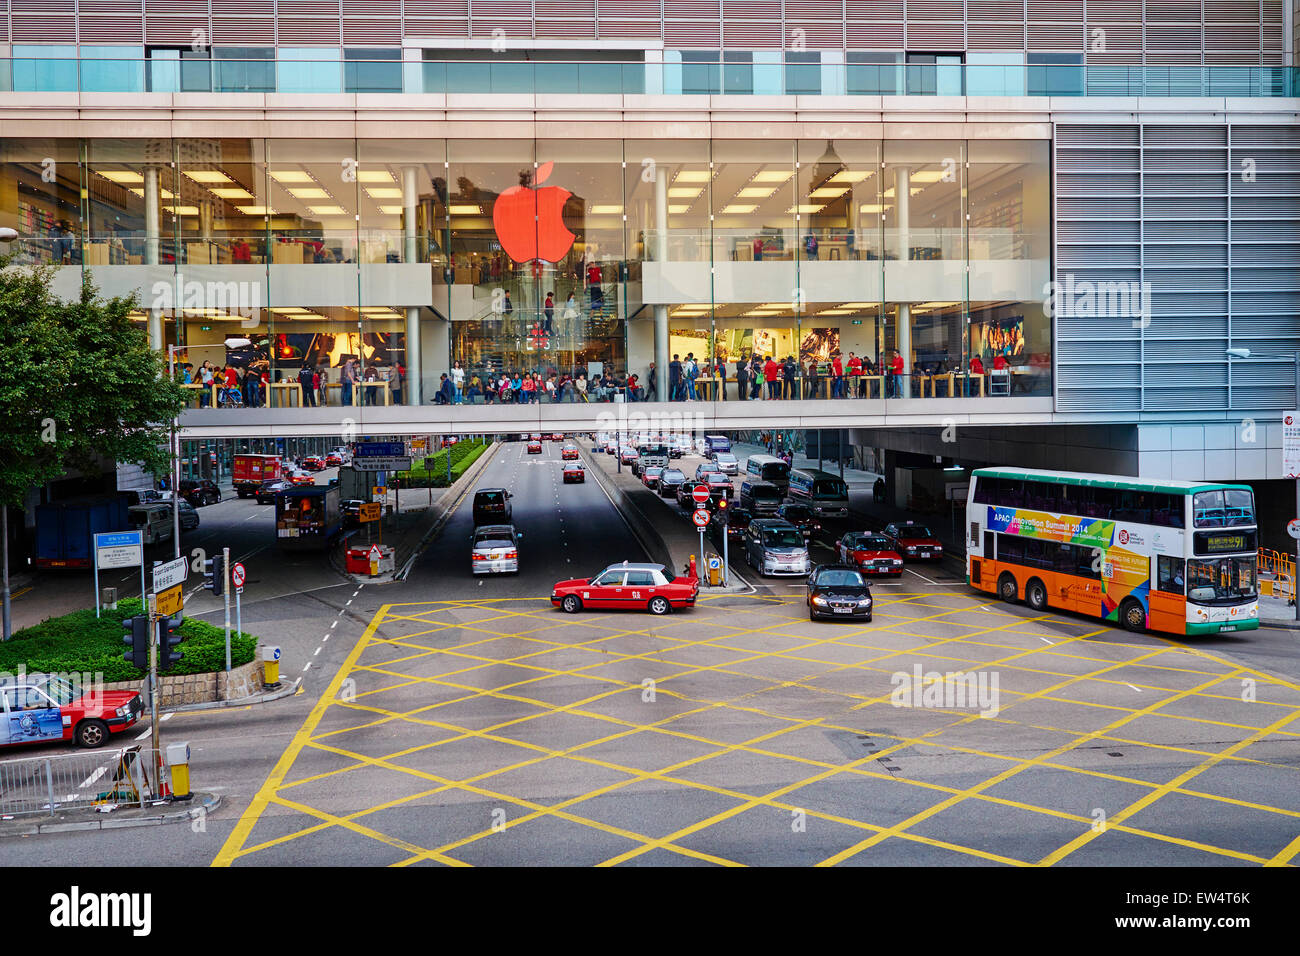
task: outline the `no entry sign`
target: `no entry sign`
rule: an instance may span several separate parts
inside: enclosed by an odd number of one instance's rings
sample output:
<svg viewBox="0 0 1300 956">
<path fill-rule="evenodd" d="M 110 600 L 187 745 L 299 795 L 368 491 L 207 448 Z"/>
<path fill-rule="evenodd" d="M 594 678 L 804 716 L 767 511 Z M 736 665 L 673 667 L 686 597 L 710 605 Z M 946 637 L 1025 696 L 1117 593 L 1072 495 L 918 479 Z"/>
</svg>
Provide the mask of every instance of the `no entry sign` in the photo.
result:
<svg viewBox="0 0 1300 956">
<path fill-rule="evenodd" d="M 692 492 L 693 500 L 698 504 L 704 504 L 709 500 L 710 494 L 707 485 L 697 485 Z"/>
</svg>

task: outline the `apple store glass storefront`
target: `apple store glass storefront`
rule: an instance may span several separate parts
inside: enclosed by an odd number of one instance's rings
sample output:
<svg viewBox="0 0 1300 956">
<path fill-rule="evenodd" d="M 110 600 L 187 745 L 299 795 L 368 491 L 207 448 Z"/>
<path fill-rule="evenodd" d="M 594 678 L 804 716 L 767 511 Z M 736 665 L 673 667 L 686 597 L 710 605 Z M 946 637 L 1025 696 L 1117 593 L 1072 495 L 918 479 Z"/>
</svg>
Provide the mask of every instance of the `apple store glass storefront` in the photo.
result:
<svg viewBox="0 0 1300 956">
<path fill-rule="evenodd" d="M 645 387 L 658 340 L 668 357 L 693 355 L 701 369 L 696 398 L 734 401 L 754 359 L 784 363 L 773 395 L 782 399 L 1051 393 L 1051 323 L 1043 305 L 1051 268 L 1049 143 L 1045 140 L 931 140 L 311 139 L 9 139 L 0 144 L 0 223 L 18 230 L 17 261 L 53 264 L 59 289 L 71 295 L 85 269 L 105 294 L 138 293 L 137 318 L 160 345 L 178 345 L 184 362 L 265 370 L 272 384 L 251 401 L 302 401 L 292 385 L 305 364 L 320 376 L 316 402 L 430 403 L 455 364 L 484 381 L 506 375 L 637 376 Z M 350 372 L 388 385 L 355 386 Z"/>
</svg>

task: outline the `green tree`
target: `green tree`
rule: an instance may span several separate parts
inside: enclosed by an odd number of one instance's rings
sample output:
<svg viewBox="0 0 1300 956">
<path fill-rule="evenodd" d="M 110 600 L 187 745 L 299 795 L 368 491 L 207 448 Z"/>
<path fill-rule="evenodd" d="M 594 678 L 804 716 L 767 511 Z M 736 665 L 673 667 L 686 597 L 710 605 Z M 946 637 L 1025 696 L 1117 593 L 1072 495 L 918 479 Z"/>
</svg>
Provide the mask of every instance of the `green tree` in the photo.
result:
<svg viewBox="0 0 1300 956">
<path fill-rule="evenodd" d="M 183 406 L 182 390 L 167 374 L 164 356 L 150 348 L 145 330 L 131 320 L 130 313 L 139 307 L 137 297 L 102 299 L 85 271 L 79 299 L 65 303 L 52 293 L 53 270 L 48 267 L 12 267 L 10 255 L 0 257 L 0 505 L 21 506 L 29 489 L 62 477 L 70 469 L 98 472 L 102 461 L 139 462 L 154 474 L 166 474 L 170 457 L 168 445 L 170 423 Z M 7 547 L 4 556 L 5 588 L 8 580 Z"/>
</svg>

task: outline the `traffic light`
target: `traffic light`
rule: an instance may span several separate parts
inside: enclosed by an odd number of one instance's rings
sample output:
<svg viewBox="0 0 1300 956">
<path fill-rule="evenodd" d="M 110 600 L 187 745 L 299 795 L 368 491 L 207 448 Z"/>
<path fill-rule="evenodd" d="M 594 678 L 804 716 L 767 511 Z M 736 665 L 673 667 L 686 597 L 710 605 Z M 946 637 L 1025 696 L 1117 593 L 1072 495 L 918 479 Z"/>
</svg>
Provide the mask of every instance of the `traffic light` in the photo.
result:
<svg viewBox="0 0 1300 956">
<path fill-rule="evenodd" d="M 160 617 L 157 622 L 158 626 L 159 646 L 158 667 L 160 671 L 167 670 L 184 659 L 184 655 L 181 651 L 172 650 L 184 640 L 183 636 L 178 632 L 184 620 L 179 616 L 174 617 Z"/>
<path fill-rule="evenodd" d="M 221 596 L 224 592 L 225 577 L 224 558 L 221 554 L 206 560 L 204 564 L 204 587 L 217 596 Z"/>
<path fill-rule="evenodd" d="M 724 495 L 719 500 L 717 505 L 718 511 L 722 516 L 724 523 L 728 522 L 728 508 L 729 506 L 727 497 Z"/>
<path fill-rule="evenodd" d="M 123 637 L 123 643 L 131 648 L 123 654 L 123 659 L 142 671 L 149 671 L 149 619 L 147 615 L 139 615 L 121 622 L 125 633 Z"/>
</svg>

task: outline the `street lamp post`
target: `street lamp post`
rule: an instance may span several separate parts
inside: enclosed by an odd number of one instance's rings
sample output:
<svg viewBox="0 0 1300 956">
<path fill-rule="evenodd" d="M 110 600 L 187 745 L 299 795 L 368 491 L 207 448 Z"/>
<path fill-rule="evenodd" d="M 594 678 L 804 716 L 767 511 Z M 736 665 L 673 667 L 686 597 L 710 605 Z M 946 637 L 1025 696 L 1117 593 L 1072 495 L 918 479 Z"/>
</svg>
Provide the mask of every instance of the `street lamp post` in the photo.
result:
<svg viewBox="0 0 1300 956">
<path fill-rule="evenodd" d="M 174 416 L 171 425 L 170 443 L 171 461 L 170 474 L 168 483 L 171 491 L 174 547 L 174 558 L 180 558 L 181 554 L 179 508 L 179 475 L 180 471 L 179 458 L 178 422 Z M 173 344 L 168 346 L 169 378 L 175 382 L 175 353 L 177 346 Z"/>
<path fill-rule="evenodd" d="M 1290 354 L 1268 354 L 1254 353 L 1248 348 L 1230 348 L 1225 351 L 1227 358 L 1245 360 L 1251 358 L 1280 359 L 1291 358 L 1294 364 L 1295 407 L 1300 410 L 1300 350 Z M 1300 583 L 1295 579 L 1300 578 L 1300 538 L 1297 538 L 1295 548 L 1296 572 L 1293 576 L 1293 602 L 1295 606 L 1295 620 L 1300 623 Z M 1300 518 L 1300 476 L 1296 476 L 1296 515 Z"/>
<path fill-rule="evenodd" d="M 0 502 L 0 536 L 3 540 L 0 550 L 0 563 L 2 563 L 2 636 L 2 640 L 7 642 L 11 635 L 11 594 L 9 568 L 9 554 L 8 501 Z M 9 227 L 0 227 L 0 243 L 9 244 L 18 238 L 17 231 Z"/>
</svg>

